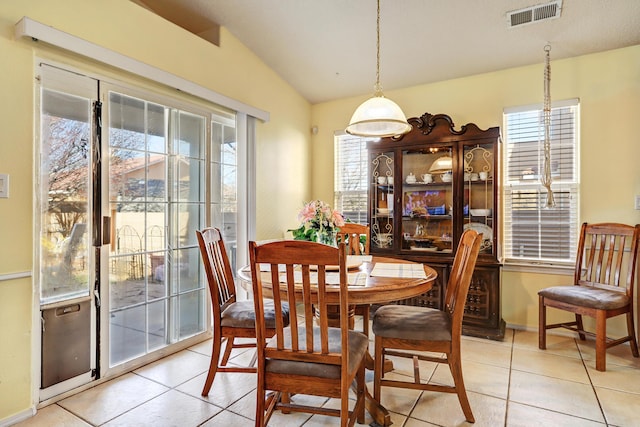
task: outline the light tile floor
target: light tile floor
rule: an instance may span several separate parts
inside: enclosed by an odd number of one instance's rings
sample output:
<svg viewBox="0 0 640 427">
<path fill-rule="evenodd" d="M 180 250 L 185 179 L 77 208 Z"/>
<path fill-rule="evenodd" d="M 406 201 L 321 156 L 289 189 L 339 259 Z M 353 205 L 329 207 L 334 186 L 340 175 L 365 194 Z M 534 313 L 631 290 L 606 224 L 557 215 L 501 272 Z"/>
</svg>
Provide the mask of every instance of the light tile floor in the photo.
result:
<svg viewBox="0 0 640 427">
<path fill-rule="evenodd" d="M 509 329 L 503 342 L 463 337 L 463 373 L 470 401 L 476 420 L 475 426 L 640 426 L 640 359 L 632 358 L 629 346 L 623 345 L 610 349 L 607 354 L 607 372 L 595 371 L 594 341 L 581 342 L 566 336 L 548 335 L 548 350 L 542 351 L 537 348 L 537 333 Z M 43 408 L 33 418 L 16 425 L 21 426 L 234 426 L 253 426 L 255 403 L 255 377 L 251 374 L 218 373 L 208 399 L 201 397 L 200 392 L 205 379 L 211 348 L 207 341 Z M 383 388 L 381 401 L 390 412 L 394 426 L 417 427 L 470 425 L 465 421 L 456 396 L 451 394 Z M 335 426 L 337 421 L 333 417 L 275 413 L 271 420 L 271 426 Z M 451 384 L 451 377 L 446 366 L 425 362 L 421 369 L 421 376 L 437 382 Z M 411 361 L 397 358 L 394 363 L 395 370 L 388 375 L 411 375 Z M 247 351 L 234 355 L 236 363 L 246 363 L 250 355 Z M 310 396 L 309 403 L 332 405 L 337 403 Z M 368 387 L 372 390 L 372 373 L 368 372 Z M 373 422 L 367 413 L 367 424 Z"/>
</svg>

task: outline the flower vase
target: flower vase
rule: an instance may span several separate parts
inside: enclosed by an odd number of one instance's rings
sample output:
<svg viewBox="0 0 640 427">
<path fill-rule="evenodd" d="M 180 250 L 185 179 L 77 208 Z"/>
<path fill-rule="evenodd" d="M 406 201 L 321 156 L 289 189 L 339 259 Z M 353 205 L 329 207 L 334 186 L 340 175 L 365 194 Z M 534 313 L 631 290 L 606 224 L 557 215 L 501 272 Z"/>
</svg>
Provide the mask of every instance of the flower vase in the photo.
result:
<svg viewBox="0 0 640 427">
<path fill-rule="evenodd" d="M 328 233 L 318 233 L 317 238 L 319 243 L 321 243 L 333 246 L 337 246 L 336 236 L 336 232 L 330 232 Z"/>
</svg>

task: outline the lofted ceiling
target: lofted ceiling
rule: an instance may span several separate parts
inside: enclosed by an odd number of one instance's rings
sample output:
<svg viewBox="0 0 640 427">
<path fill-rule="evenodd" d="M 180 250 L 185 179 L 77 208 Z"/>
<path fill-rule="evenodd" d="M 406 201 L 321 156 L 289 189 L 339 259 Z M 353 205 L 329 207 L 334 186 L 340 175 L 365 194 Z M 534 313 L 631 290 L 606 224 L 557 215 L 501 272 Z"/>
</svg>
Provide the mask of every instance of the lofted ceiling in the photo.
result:
<svg viewBox="0 0 640 427">
<path fill-rule="evenodd" d="M 544 63 L 544 45 L 551 45 L 551 64 L 555 60 L 640 44 L 640 0 L 562 0 L 561 17 L 509 28 L 508 12 L 547 3 L 551 0 L 381 0 L 381 20 L 380 27 L 381 59 L 380 80 L 385 91 L 526 65 Z M 218 42 L 217 24 L 224 27 L 252 51 L 312 104 L 351 96 L 373 94 L 376 66 L 376 0 L 131 0 L 214 43 Z"/>
</svg>

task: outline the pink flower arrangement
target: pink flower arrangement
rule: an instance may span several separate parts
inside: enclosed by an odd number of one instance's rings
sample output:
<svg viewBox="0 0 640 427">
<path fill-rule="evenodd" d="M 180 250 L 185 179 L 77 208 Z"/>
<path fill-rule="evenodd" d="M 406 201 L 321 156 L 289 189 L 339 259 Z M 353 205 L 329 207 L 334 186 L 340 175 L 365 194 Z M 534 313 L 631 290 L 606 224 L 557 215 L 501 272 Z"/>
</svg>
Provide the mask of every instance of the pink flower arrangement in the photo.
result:
<svg viewBox="0 0 640 427">
<path fill-rule="evenodd" d="M 342 214 L 337 211 L 332 209 L 327 203 L 319 200 L 315 200 L 305 204 L 298 215 L 298 219 L 301 223 L 300 227 L 294 230 L 290 230 L 296 240 L 305 240 L 329 244 L 335 244 L 336 231 L 345 224 Z"/>
</svg>

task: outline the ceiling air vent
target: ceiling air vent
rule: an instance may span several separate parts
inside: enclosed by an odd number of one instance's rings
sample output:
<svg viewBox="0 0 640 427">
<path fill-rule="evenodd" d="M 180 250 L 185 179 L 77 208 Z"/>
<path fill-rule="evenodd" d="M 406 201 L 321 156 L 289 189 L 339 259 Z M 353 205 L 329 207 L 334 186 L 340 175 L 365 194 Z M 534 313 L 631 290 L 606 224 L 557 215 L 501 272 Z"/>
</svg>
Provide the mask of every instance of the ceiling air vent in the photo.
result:
<svg viewBox="0 0 640 427">
<path fill-rule="evenodd" d="M 533 23 L 545 20 L 554 19 L 560 17 L 562 6 L 562 0 L 557 0 L 552 2 L 529 7 L 513 11 L 507 13 L 508 24 L 510 28 Z"/>
</svg>

